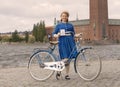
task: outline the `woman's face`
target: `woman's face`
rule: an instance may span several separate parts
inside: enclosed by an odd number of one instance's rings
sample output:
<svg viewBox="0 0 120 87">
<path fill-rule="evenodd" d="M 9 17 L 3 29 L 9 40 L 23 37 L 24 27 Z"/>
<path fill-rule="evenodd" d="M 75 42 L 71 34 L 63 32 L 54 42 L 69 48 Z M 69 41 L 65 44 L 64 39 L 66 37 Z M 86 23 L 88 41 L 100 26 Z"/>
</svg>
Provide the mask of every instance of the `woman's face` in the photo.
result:
<svg viewBox="0 0 120 87">
<path fill-rule="evenodd" d="M 65 13 L 61 14 L 61 18 L 62 22 L 67 22 L 68 21 L 68 17 L 67 14 L 63 14 Z"/>
</svg>

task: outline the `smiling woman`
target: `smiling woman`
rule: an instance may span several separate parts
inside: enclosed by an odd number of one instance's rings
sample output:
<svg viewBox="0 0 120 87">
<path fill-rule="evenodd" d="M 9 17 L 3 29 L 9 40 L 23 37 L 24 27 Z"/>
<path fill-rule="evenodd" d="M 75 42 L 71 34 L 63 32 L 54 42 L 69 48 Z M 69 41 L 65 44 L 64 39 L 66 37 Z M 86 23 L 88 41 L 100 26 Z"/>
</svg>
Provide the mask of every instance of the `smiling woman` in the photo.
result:
<svg viewBox="0 0 120 87">
<path fill-rule="evenodd" d="M 73 48 L 74 50 L 77 54 L 77 50 L 74 48 L 75 46 L 74 34 L 75 34 L 74 28 L 72 24 L 68 22 L 69 14 L 67 11 L 63 11 L 60 16 L 61 18 L 61 22 L 57 24 L 54 31 L 53 32 L 53 36 L 58 38 L 59 43 L 58 44 L 60 57 L 62 61 L 67 62 L 68 60 L 73 58 L 74 57 L 71 58 L 70 55 L 72 51 L 73 53 Z M 70 64 L 67 64 L 65 68 L 66 68 L 66 74 L 65 78 L 66 80 L 70 80 L 69 73 Z M 60 75 L 60 73 L 57 73 L 56 78 L 59 79 Z"/>
</svg>

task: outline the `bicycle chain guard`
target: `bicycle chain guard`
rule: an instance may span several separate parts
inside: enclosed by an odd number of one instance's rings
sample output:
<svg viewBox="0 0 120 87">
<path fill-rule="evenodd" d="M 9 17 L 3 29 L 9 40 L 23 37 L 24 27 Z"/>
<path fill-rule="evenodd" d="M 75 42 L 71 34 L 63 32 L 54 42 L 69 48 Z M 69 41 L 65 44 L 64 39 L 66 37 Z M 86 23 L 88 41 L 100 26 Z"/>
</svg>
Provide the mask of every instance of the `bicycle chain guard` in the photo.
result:
<svg viewBox="0 0 120 87">
<path fill-rule="evenodd" d="M 62 61 L 58 61 L 56 62 L 45 62 L 44 65 L 45 65 L 44 69 L 46 69 L 58 71 L 62 71 L 65 67 L 65 63 Z"/>
</svg>

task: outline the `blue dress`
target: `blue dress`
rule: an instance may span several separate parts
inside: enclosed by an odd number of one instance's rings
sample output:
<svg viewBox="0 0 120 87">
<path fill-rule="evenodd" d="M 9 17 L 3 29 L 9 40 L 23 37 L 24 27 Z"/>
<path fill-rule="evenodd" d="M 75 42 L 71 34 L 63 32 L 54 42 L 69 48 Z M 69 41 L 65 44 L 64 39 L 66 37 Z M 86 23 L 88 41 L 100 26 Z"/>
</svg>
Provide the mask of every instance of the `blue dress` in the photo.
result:
<svg viewBox="0 0 120 87">
<path fill-rule="evenodd" d="M 74 58 L 75 56 L 76 55 L 72 56 L 71 53 L 73 54 L 76 53 L 77 52 L 75 48 L 75 44 L 74 35 L 75 34 L 73 25 L 72 24 L 67 22 L 68 23 L 61 23 L 57 24 L 53 33 L 54 34 L 55 34 L 59 33 L 62 28 L 63 30 L 64 28 L 65 32 L 70 32 L 70 35 L 68 35 L 60 36 L 58 40 L 59 41 L 58 45 L 60 57 L 61 59 L 68 58 Z M 73 52 L 74 49 L 74 53 Z"/>
</svg>

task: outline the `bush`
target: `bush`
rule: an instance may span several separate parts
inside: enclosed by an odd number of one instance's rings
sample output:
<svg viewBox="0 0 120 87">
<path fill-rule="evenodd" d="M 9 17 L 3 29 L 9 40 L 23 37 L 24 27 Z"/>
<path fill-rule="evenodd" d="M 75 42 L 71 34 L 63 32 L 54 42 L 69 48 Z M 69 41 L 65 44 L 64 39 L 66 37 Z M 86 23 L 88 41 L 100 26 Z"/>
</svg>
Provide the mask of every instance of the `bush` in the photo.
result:
<svg viewBox="0 0 120 87">
<path fill-rule="evenodd" d="M 28 42 L 30 43 L 34 43 L 35 41 L 35 37 L 33 36 L 29 36 L 29 38 Z"/>
<path fill-rule="evenodd" d="M 120 43 L 120 42 L 117 38 L 116 43 Z"/>
<path fill-rule="evenodd" d="M 45 43 L 48 42 L 49 42 L 49 40 L 47 36 L 45 36 L 43 40 Z"/>
<path fill-rule="evenodd" d="M 10 42 L 11 37 L 7 36 L 3 36 L 2 38 L 2 42 Z"/>
</svg>

